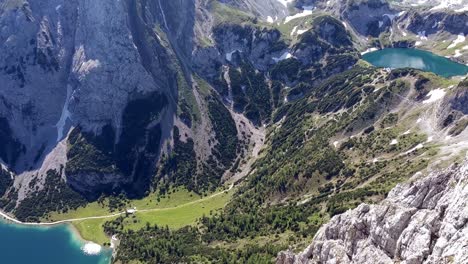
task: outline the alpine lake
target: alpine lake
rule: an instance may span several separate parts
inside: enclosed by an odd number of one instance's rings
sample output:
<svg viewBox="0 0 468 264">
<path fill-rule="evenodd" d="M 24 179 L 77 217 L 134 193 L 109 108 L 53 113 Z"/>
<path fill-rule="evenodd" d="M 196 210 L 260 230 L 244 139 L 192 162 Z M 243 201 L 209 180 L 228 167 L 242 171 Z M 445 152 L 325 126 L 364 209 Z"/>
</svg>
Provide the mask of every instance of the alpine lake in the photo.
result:
<svg viewBox="0 0 468 264">
<path fill-rule="evenodd" d="M 10 223 L 0 218 L 0 263 L 5 264 L 29 264 L 33 263 L 42 264 L 107 264 L 111 262 L 112 250 L 103 247 L 99 250 L 99 245 L 88 243 L 82 240 L 76 232 L 70 225 L 62 224 L 48 227 L 40 226 L 28 226 Z"/>
<path fill-rule="evenodd" d="M 462 76 L 468 74 L 468 66 L 456 62 L 444 57 L 436 55 L 430 52 L 416 49 L 404 48 L 388 48 L 367 53 L 362 56 L 364 60 L 377 67 L 392 68 L 390 69 L 401 68 L 413 68 L 435 73 L 436 74 L 447 78 L 455 76 Z"/>
</svg>

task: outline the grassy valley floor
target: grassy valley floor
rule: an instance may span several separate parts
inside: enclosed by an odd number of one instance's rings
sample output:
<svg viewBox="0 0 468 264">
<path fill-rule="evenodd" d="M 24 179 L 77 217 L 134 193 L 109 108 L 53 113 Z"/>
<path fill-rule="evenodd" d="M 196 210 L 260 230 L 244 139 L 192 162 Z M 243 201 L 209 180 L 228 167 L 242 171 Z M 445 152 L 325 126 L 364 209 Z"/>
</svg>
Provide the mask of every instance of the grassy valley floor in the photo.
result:
<svg viewBox="0 0 468 264">
<path fill-rule="evenodd" d="M 137 230 L 145 227 L 148 223 L 152 225 L 167 226 L 171 229 L 175 229 L 187 226 L 194 225 L 199 218 L 210 215 L 222 209 L 230 200 L 235 190 L 232 188 L 225 190 L 220 190 L 210 195 L 202 196 L 189 192 L 185 189 L 180 188 L 171 193 L 160 197 L 158 202 L 157 194 L 152 194 L 140 200 L 133 200 L 125 201 L 125 206 L 121 206 L 118 210 L 111 210 L 109 206 L 109 200 L 91 203 L 84 207 L 65 213 L 52 213 L 42 221 L 46 222 L 53 222 L 72 219 L 103 217 L 96 219 L 88 219 L 76 221 L 72 221 L 72 224 L 77 230 L 83 239 L 101 244 L 105 244 L 109 242 L 110 238 L 104 231 L 104 223 L 117 219 L 119 213 L 131 208 L 136 208 L 137 211 L 132 215 L 124 220 L 125 230 Z M 121 215 L 127 215 L 123 212 Z"/>
</svg>

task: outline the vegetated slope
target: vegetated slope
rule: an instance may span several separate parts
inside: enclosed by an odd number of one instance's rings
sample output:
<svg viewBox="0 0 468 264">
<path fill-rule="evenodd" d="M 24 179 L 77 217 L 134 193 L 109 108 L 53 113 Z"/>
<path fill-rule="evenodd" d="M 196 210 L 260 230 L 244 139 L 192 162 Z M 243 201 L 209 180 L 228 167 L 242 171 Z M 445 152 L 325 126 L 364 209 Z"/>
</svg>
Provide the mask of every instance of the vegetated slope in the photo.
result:
<svg viewBox="0 0 468 264">
<path fill-rule="evenodd" d="M 191 261 L 241 263 L 271 262 L 276 254 L 275 249 L 289 247 L 301 249 L 312 239 L 319 227 L 330 218 L 364 202 L 372 203 L 383 199 L 395 185 L 425 171 L 429 164 L 436 166 L 435 161 L 440 159 L 442 153 L 438 154 L 437 141 L 445 139 L 445 135 L 434 135 L 448 132 L 455 126 L 439 127 L 437 133 L 429 134 L 418 126 L 437 125 L 440 119 L 433 120 L 424 114 L 432 111 L 440 112 L 441 100 L 427 104 L 432 90 L 442 84 L 446 86 L 444 90 L 450 90 L 446 80 L 435 75 L 412 70 L 396 70 L 390 73 L 357 65 L 352 69 L 332 77 L 320 85 L 312 86 L 302 99 L 287 104 L 277 112 L 274 118 L 279 121 L 276 126 L 270 127 L 267 146 L 254 166 L 255 170 L 240 187 L 237 195 L 223 211 L 200 219 L 198 228 L 171 231 L 151 226 L 135 234 L 130 232 L 118 232 L 128 243 L 122 244 L 116 259 L 126 260 L 135 259 L 142 261 Z M 136 254 L 131 248 L 142 248 L 147 238 L 155 237 L 163 231 L 166 242 L 161 244 L 155 243 L 146 248 L 148 254 Z M 187 248 L 185 244 L 170 243 L 189 238 L 194 241 Z M 465 137 L 467 133 L 453 137 L 459 141 L 453 144 L 453 148 Z M 180 252 L 176 256 L 169 252 Z M 454 155 L 461 153 L 454 149 Z"/>
<path fill-rule="evenodd" d="M 407 15 L 400 14 L 401 10 L 382 1 L 297 1 L 288 5 L 268 5 L 269 0 L 245 1 L 178 0 L 174 1 L 56 1 L 59 6 L 30 1 L 4 1 L 0 13 L 3 64 L 1 76 L 6 88 L 0 89 L 0 141 L 7 147 L 0 149 L 2 170 L 0 181 L 1 207 L 23 220 L 45 219 L 50 212 L 67 212 L 106 195 L 122 211 L 128 198 L 144 197 L 150 193 L 166 194 L 179 185 L 199 194 L 213 191 L 232 175 L 240 187 L 224 210 L 200 217 L 196 226 L 173 230 L 150 223 L 136 232 L 124 226 L 135 219 L 128 216 L 104 223 L 109 236 L 117 235 L 122 241 L 115 261 L 153 263 L 167 262 L 270 263 L 281 249 L 304 249 L 321 225 L 334 216 L 365 202 L 370 203 L 381 201 L 396 184 L 428 169 L 444 167 L 458 159 L 466 148 L 465 84 L 410 69 L 387 71 L 370 67 L 361 61 L 358 50 L 373 46 L 414 46 L 417 40 L 396 41 L 397 28 L 404 25 L 409 37 L 425 40 L 418 31 L 426 29 L 432 42 L 448 33 L 450 40 L 460 32 L 447 21 L 462 21 L 464 14 L 440 13 L 428 17 L 448 22 L 431 30 L 416 17 L 425 16 L 427 10 L 405 10 Z M 255 163 L 249 157 L 259 145 L 265 146 Z M 252 133 L 266 130 L 264 143 L 252 138 Z M 45 206 L 35 206 L 34 201 L 45 201 Z M 16 22 L 26 29 L 18 33 Z"/>
<path fill-rule="evenodd" d="M 58 176 L 84 199 L 92 201 L 103 195 L 115 195 L 122 193 L 131 198 L 142 197 L 153 191 L 165 192 L 172 186 L 184 186 L 197 193 L 212 191 L 220 185 L 221 180 L 237 174 L 244 164 L 250 164 L 250 153 L 258 144 L 244 128 L 270 124 L 273 111 L 283 104 L 285 98 L 296 99 L 301 97 L 302 89 L 295 89 L 289 94 L 285 94 L 284 87 L 295 86 L 303 80 L 319 83 L 328 76 L 351 67 L 358 60 L 358 55 L 344 26 L 332 17 L 324 15 L 313 19 L 314 27 L 293 43 L 283 38 L 278 30 L 260 23 L 247 8 L 243 11 L 215 1 L 149 2 L 143 1 L 128 1 L 121 5 L 112 1 L 65 3 L 55 6 L 43 5 L 32 1 L 12 2 L 2 7 L 2 24 L 12 30 L 4 32 L 4 40 L 28 39 L 30 45 L 20 48 L 17 40 L 10 45 L 19 46 L 13 51 L 5 51 L 5 88 L 0 91 L 4 96 L 2 113 L 2 139 L 7 147 L 1 152 L 2 163 L 15 175 L 13 184 L 5 195 L 10 199 L 9 211 L 23 211 L 21 200 L 47 193 L 43 191 L 49 174 Z M 17 17 L 22 24 L 31 30 L 15 32 L 12 17 Z M 18 77 L 9 70 L 18 61 L 23 78 Z M 37 207 L 36 216 L 47 215 L 52 207 Z M 38 91 L 36 78 L 50 78 Z M 202 31 L 200 25 L 209 25 L 209 33 Z M 107 13 L 115 9 L 111 20 L 106 20 Z M 18 112 L 20 104 L 31 106 Z M 31 52 L 29 61 L 20 60 Z M 233 119 L 233 115 L 242 115 L 246 117 Z M 101 32 L 97 36 L 88 32 Z M 95 48 L 102 44 L 108 48 Z M 46 50 L 39 54 L 39 47 Z M 15 90 L 18 85 L 25 87 Z"/>
</svg>

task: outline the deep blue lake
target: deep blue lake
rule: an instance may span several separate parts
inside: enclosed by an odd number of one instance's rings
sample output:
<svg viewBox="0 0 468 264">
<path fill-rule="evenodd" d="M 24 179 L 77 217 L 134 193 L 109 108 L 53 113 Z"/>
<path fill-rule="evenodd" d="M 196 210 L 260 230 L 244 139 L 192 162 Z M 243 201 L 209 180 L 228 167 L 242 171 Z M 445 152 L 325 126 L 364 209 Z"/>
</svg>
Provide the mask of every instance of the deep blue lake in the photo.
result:
<svg viewBox="0 0 468 264">
<path fill-rule="evenodd" d="M 426 51 L 416 49 L 396 48 L 388 48 L 363 54 L 363 59 L 375 66 L 379 67 L 396 68 L 402 68 L 409 67 L 431 72 L 445 77 L 449 77 L 468 74 L 468 66 L 452 61 L 444 57 L 442 57 Z"/>
<path fill-rule="evenodd" d="M 100 254 L 96 255 L 86 255 L 83 250 L 84 242 L 80 240 L 70 227 L 66 225 L 62 225 L 51 227 L 44 227 L 22 226 L 8 223 L 0 219 L 0 263 L 5 264 L 30 264 L 34 263 L 39 264 L 110 264 L 111 252 L 109 249 L 102 250 Z"/>
</svg>

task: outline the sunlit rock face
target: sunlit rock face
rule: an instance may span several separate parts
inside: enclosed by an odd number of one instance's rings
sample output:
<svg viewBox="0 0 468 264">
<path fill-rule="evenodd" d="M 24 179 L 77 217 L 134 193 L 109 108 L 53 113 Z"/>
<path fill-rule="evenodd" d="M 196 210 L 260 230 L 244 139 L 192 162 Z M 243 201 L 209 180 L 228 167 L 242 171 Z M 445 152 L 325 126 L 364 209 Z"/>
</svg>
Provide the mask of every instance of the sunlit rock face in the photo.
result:
<svg viewBox="0 0 468 264">
<path fill-rule="evenodd" d="M 175 75 L 166 51 L 154 34 L 150 42 L 142 19 L 151 15 L 138 13 L 141 4 L 137 1 L 89 1 L 85 0 L 75 1 L 54 0 L 48 1 L 15 1 L 5 0 L 0 6 L 0 82 L 2 86 L 0 90 L 0 116 L 4 134 L 8 134 L 8 148 L 1 158 L 18 174 L 39 169 L 44 167 L 57 169 L 67 163 L 67 157 L 61 152 L 60 157 L 54 158 L 48 157 L 60 144 L 74 127 L 78 127 L 81 131 L 97 136 L 102 134 L 103 127 L 108 126 L 112 128 L 114 143 L 118 144 L 122 135 L 126 133 L 124 113 L 129 103 L 149 95 L 155 95 L 164 98 L 158 110 L 159 120 L 165 120 L 159 130 L 172 130 L 171 117 L 174 113 L 177 91 L 175 84 Z M 159 8 L 154 7 L 152 17 L 155 24 L 163 15 Z M 147 122 L 143 125 L 146 130 L 156 126 L 158 122 Z M 119 176 L 110 178 L 118 181 L 124 178 Z M 151 43 L 142 44 L 142 39 Z M 104 177 L 104 182 L 109 181 L 109 177 Z M 133 177 L 129 177 L 126 181 L 132 181 Z M 133 176 L 132 171 L 126 176 Z"/>
<path fill-rule="evenodd" d="M 468 193 L 468 161 L 461 165 L 455 165 L 448 169 L 430 174 L 427 178 L 412 181 L 408 183 L 399 185 L 392 190 L 384 201 L 377 205 L 371 205 L 363 204 L 358 207 L 343 214 L 333 217 L 330 222 L 319 230 L 312 243 L 304 251 L 297 255 L 290 252 L 281 252 L 277 259 L 277 264 L 316 263 L 392 263 L 399 261 L 406 263 L 467 263 L 468 257 L 464 250 L 468 245 L 468 213 L 467 209 Z"/>
</svg>

